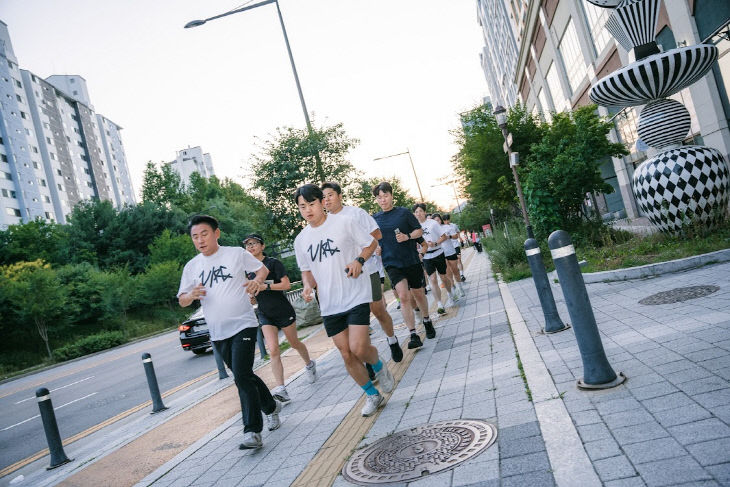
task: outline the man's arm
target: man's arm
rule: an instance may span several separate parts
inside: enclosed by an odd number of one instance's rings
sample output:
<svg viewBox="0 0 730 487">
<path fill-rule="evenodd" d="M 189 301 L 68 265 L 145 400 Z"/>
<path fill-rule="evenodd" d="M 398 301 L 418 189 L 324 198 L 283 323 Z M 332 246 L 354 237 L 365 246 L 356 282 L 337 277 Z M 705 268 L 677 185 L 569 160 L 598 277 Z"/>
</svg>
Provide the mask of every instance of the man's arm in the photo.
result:
<svg viewBox="0 0 730 487">
<path fill-rule="evenodd" d="M 255 276 L 253 280 L 249 280 L 246 285 L 246 291 L 250 294 L 256 295 L 262 290 L 266 288 L 264 281 L 269 272 L 268 268 L 262 264 L 261 267 L 256 271 Z"/>
<path fill-rule="evenodd" d="M 185 307 L 189 306 L 196 300 L 201 298 L 205 296 L 206 294 L 205 286 L 202 283 L 197 285 L 189 292 L 179 295 L 178 300 L 181 307 Z"/>
<path fill-rule="evenodd" d="M 310 302 L 313 298 L 312 293 L 314 288 L 317 286 L 316 281 L 313 276 L 312 272 L 307 270 L 308 271 L 302 271 L 302 278 L 303 288 L 302 297 L 306 302 Z"/>
</svg>

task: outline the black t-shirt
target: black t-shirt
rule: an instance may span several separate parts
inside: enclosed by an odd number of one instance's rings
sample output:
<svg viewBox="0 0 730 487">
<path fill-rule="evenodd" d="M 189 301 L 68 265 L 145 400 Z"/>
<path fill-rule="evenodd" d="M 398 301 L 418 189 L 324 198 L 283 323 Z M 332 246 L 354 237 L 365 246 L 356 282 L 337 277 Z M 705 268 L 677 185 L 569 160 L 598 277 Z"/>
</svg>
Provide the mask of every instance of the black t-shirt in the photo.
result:
<svg viewBox="0 0 730 487">
<path fill-rule="evenodd" d="M 283 314 L 291 316 L 293 309 L 284 292 L 279 290 L 262 290 L 256 297 L 260 311 L 269 317 L 276 316 Z M 282 262 L 277 259 L 271 257 L 265 256 L 262 262 L 269 271 L 266 280 L 273 280 L 274 284 L 280 283 L 283 277 L 287 276 L 287 272 Z M 253 279 L 256 275 L 253 273 L 247 273 L 249 279 Z"/>
<path fill-rule="evenodd" d="M 408 240 L 404 242 L 397 242 L 394 231 L 397 227 L 401 233 L 408 234 L 417 229 L 422 229 L 420 224 L 412 212 L 403 207 L 395 207 L 388 212 L 383 211 L 376 213 L 373 217 L 376 221 L 382 233 L 382 237 L 379 242 L 382 249 L 382 262 L 385 267 L 406 267 L 420 263 L 419 255 L 416 249 L 416 240 Z"/>
</svg>

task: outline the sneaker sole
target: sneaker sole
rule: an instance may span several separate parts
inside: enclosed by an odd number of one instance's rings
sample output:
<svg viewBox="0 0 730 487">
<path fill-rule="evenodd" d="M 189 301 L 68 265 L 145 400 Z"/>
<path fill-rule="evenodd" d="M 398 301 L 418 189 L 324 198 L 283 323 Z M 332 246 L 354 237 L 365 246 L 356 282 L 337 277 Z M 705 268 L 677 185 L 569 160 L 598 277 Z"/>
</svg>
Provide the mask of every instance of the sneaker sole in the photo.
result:
<svg viewBox="0 0 730 487">
<path fill-rule="evenodd" d="M 415 349 L 420 348 L 424 345 L 422 343 L 420 344 L 413 344 L 409 343 L 408 345 L 408 349 Z"/>
<path fill-rule="evenodd" d="M 383 401 L 382 398 L 380 402 L 378 405 L 375 410 L 371 413 L 370 414 L 366 414 L 362 413 L 362 417 L 369 417 L 376 413 L 379 408 L 383 405 Z"/>
<path fill-rule="evenodd" d="M 255 446 L 249 446 L 242 444 L 240 444 L 239 447 L 240 450 L 248 450 L 261 448 L 263 445 L 264 444 L 260 444 Z"/>
<path fill-rule="evenodd" d="M 277 394 L 273 394 L 272 397 L 282 403 L 282 405 L 290 402 L 292 400 L 289 398 L 285 398 L 282 396 Z"/>
</svg>

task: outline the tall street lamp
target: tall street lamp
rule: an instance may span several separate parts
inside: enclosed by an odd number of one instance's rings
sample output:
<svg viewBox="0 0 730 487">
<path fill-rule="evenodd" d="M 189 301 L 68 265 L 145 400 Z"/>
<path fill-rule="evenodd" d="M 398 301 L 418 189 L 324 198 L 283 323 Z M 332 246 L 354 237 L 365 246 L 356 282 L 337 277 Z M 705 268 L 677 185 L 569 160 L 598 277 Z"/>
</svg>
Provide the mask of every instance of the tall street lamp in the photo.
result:
<svg viewBox="0 0 730 487">
<path fill-rule="evenodd" d="M 209 21 L 224 17 L 249 10 L 272 3 L 276 5 L 278 15 L 295 81 L 304 116 L 309 134 L 312 135 L 313 130 L 299 79 L 285 26 L 279 5 L 278 0 L 265 0 L 258 3 L 239 8 L 201 20 L 193 20 L 187 23 L 184 27 L 185 29 L 201 26 Z M 317 175 L 322 183 L 325 179 L 320 156 L 317 150 L 315 154 L 316 168 Z"/>
<path fill-rule="evenodd" d="M 503 106 L 499 105 L 494 110 L 494 114 L 498 125 L 501 130 L 504 140 L 504 151 L 508 154 L 510 164 L 514 179 L 523 217 L 527 232 L 528 238 L 534 238 L 534 235 L 527 211 L 523 193 L 516 168 L 519 163 L 519 153 L 511 151 L 512 134 L 507 131 L 507 111 Z"/>
<path fill-rule="evenodd" d="M 407 154 L 409 158 L 416 182 L 420 197 L 422 203 L 424 200 L 423 196 L 418 178 L 412 159 L 411 154 L 408 147 L 405 152 L 398 153 L 380 157 L 372 159 L 373 161 L 380 160 Z"/>
</svg>

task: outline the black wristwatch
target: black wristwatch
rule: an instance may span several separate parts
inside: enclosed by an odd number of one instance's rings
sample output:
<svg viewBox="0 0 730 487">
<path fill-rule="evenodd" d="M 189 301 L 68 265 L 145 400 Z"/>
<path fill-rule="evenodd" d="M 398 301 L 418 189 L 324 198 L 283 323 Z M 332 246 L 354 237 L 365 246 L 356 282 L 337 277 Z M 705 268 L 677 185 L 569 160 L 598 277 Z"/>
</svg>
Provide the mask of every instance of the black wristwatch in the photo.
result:
<svg viewBox="0 0 730 487">
<path fill-rule="evenodd" d="M 267 283 L 267 290 L 271 290 L 271 283 Z"/>
<path fill-rule="evenodd" d="M 359 256 L 354 260 L 358 261 L 361 265 L 364 265 L 365 261 L 365 259 L 363 257 Z"/>
</svg>

